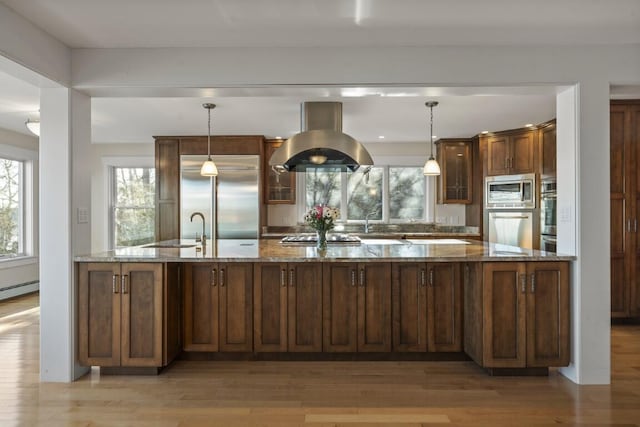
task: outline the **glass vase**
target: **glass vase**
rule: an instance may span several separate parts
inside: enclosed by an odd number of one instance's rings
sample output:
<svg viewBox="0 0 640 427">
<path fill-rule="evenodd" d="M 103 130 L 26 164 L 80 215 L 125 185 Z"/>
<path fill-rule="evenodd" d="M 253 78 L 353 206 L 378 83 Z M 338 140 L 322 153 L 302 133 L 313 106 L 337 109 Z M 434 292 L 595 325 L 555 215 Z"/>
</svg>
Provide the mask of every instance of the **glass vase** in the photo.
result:
<svg viewBox="0 0 640 427">
<path fill-rule="evenodd" d="M 327 248 L 327 230 L 322 229 L 320 230 L 316 230 L 316 248 L 320 251 L 325 251 Z"/>
</svg>

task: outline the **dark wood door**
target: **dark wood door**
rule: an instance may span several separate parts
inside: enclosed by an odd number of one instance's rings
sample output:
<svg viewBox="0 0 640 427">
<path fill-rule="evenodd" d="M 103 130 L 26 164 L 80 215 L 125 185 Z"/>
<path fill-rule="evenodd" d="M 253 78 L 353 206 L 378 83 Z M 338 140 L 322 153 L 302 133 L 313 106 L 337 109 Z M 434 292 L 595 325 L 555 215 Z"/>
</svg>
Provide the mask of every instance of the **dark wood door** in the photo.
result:
<svg viewBox="0 0 640 427">
<path fill-rule="evenodd" d="M 253 263 L 219 263 L 219 284 L 220 300 L 219 325 L 220 351 L 237 352 L 248 352 L 253 351 L 253 327 L 252 316 L 253 310 L 252 306 L 253 286 Z"/>
<path fill-rule="evenodd" d="M 540 129 L 539 132 L 540 162 L 541 167 L 540 171 L 541 177 L 545 178 L 556 177 L 557 150 L 556 149 L 556 124 L 554 120 Z"/>
<path fill-rule="evenodd" d="M 631 137 L 629 130 L 630 124 L 626 106 L 612 105 L 610 115 L 610 240 L 611 300 L 611 311 L 612 317 L 629 317 L 631 312 L 630 297 L 631 283 L 635 278 L 635 273 L 631 266 L 634 239 L 632 239 L 633 221 L 633 209 L 631 205 L 634 200 L 631 196 L 634 182 L 627 177 L 630 168 L 634 168 L 634 157 L 630 141 Z"/>
<path fill-rule="evenodd" d="M 214 352 L 219 350 L 219 334 L 218 321 L 219 305 L 218 274 L 219 266 L 214 263 L 194 263 L 185 265 L 184 272 L 184 351 L 203 351 Z"/>
<path fill-rule="evenodd" d="M 467 204 L 472 203 L 472 149 L 470 141 L 446 141 L 438 143 L 438 153 L 440 158 L 441 174 L 438 179 L 439 185 L 439 202 L 445 204 Z"/>
<path fill-rule="evenodd" d="M 427 348 L 427 321 L 426 278 L 426 263 L 397 262 L 393 264 L 392 279 L 392 337 L 393 351 L 402 352 L 425 352 Z"/>
<path fill-rule="evenodd" d="M 264 179 L 265 183 L 264 200 L 266 204 L 295 204 L 296 173 L 285 171 L 277 172 L 273 170 L 269 164 L 269 161 L 272 155 L 282 144 L 283 140 L 265 140 L 264 169 L 265 174 Z"/>
<path fill-rule="evenodd" d="M 565 366 L 569 365 L 569 289 L 568 262 L 533 262 L 526 265 L 529 277 L 529 286 L 526 305 L 527 309 L 527 367 Z"/>
<path fill-rule="evenodd" d="M 510 150 L 509 149 L 509 137 L 506 135 L 497 135 L 487 138 L 487 175 L 504 175 L 509 173 Z"/>
<path fill-rule="evenodd" d="M 509 173 L 512 174 L 536 173 L 535 150 L 535 136 L 534 131 L 526 131 L 521 134 L 512 135 L 510 138 L 510 149 L 511 153 L 509 163 L 510 168 Z"/>
<path fill-rule="evenodd" d="M 359 272 L 358 303 L 358 341 L 357 352 L 386 352 L 391 351 L 391 263 L 360 263 L 358 267 Z"/>
<path fill-rule="evenodd" d="M 287 263 L 255 263 L 254 268 L 254 311 L 253 315 L 254 323 L 254 348 L 256 352 L 287 351 Z"/>
<path fill-rule="evenodd" d="M 357 324 L 357 263 L 325 263 L 323 269 L 323 352 L 357 352 L 358 331 Z"/>
<path fill-rule="evenodd" d="M 429 277 L 428 282 L 427 308 L 428 318 L 427 325 L 428 351 L 435 352 L 457 352 L 462 351 L 462 293 L 460 275 L 460 265 L 456 263 L 428 263 L 427 268 Z"/>
<path fill-rule="evenodd" d="M 526 264 L 514 262 L 496 262 L 494 263 L 485 263 L 483 267 L 483 321 L 484 329 L 483 333 L 484 367 L 526 367 Z"/>
<path fill-rule="evenodd" d="M 632 176 L 632 180 L 634 185 L 632 193 L 633 211 L 633 231 L 631 236 L 630 255 L 631 260 L 630 265 L 632 279 L 629 283 L 629 288 L 630 312 L 631 316 L 640 316 L 640 241 L 638 235 L 638 225 L 640 213 L 640 167 L 637 166 L 640 161 L 640 104 L 636 103 L 628 107 L 630 136 L 629 138 L 633 153 L 633 167 L 628 168 Z"/>
<path fill-rule="evenodd" d="M 163 342 L 163 264 L 157 263 L 122 263 L 121 268 L 121 298 L 122 302 L 121 313 L 121 366 L 130 366 L 143 367 L 162 366 Z"/>
<path fill-rule="evenodd" d="M 323 291 L 323 278 L 322 263 L 289 263 L 288 282 L 289 286 L 288 293 L 288 351 L 295 352 L 322 352 L 323 332 Z"/>
<path fill-rule="evenodd" d="M 78 294 L 78 334 L 79 362 L 85 366 L 120 366 L 120 331 L 121 309 L 120 286 L 120 263 L 80 263 L 78 267 Z"/>
</svg>

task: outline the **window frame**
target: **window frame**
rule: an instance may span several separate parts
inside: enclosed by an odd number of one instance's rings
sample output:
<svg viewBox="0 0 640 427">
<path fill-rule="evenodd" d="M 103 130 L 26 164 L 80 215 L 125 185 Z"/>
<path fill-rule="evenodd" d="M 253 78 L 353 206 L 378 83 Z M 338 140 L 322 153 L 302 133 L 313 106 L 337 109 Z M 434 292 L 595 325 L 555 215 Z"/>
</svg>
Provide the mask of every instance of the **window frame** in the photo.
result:
<svg viewBox="0 0 640 427">
<path fill-rule="evenodd" d="M 34 196 L 36 191 L 37 179 L 37 165 L 38 155 L 37 151 L 23 148 L 12 145 L 0 143 L 0 158 L 18 162 L 20 163 L 19 205 L 19 251 L 16 255 L 4 256 L 0 257 L 0 269 L 9 268 L 28 263 L 36 262 L 37 252 L 37 244 L 35 236 L 37 219 Z"/>
<path fill-rule="evenodd" d="M 424 206 L 423 217 L 417 220 L 409 219 L 390 219 L 389 192 L 389 168 L 415 168 L 422 169 L 422 166 L 410 165 L 384 164 L 386 165 L 375 165 L 372 167 L 383 169 L 382 192 L 383 192 L 382 205 L 382 219 L 378 220 L 369 220 L 369 224 L 433 224 L 435 219 L 432 213 L 435 209 L 436 201 L 434 197 L 435 185 L 435 177 L 430 177 L 424 176 Z M 345 216 L 347 211 L 348 195 L 348 175 L 347 171 L 340 171 L 342 175 L 341 184 L 341 217 L 338 223 L 349 224 L 364 224 L 366 220 L 354 219 L 347 219 Z M 301 226 L 304 222 L 302 219 L 307 211 L 306 200 L 306 173 L 298 173 L 297 182 L 297 200 L 300 201 L 297 205 L 298 217 L 297 223 Z"/>
<path fill-rule="evenodd" d="M 106 235 L 104 240 L 108 246 L 107 250 L 114 250 L 118 248 L 115 245 L 115 213 L 116 191 L 116 181 L 115 170 L 119 168 L 144 168 L 155 169 L 155 159 L 152 157 L 103 157 L 105 184 L 105 193 L 106 197 L 105 222 L 106 225 L 105 230 Z M 157 200 L 154 200 L 153 210 L 157 209 Z M 157 169 L 156 172 L 156 188 L 157 186 Z"/>
</svg>

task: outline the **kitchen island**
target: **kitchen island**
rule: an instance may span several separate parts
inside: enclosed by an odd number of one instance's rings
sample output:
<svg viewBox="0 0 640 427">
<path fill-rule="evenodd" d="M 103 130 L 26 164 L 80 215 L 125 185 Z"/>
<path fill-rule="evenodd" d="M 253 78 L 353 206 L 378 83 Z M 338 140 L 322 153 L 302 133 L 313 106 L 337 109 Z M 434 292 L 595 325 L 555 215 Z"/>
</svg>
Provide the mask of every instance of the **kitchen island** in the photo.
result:
<svg viewBox="0 0 640 427">
<path fill-rule="evenodd" d="M 326 252 L 319 253 L 314 246 L 284 245 L 276 240 L 218 240 L 201 247 L 192 240 L 171 241 L 77 257 L 79 297 L 79 363 L 104 367 L 105 372 L 157 370 L 178 357 L 212 359 L 359 359 L 372 360 L 457 359 L 469 357 L 492 373 L 543 374 L 551 367 L 569 364 L 569 266 L 574 257 L 477 241 L 454 239 L 365 239 L 358 245 L 330 245 Z"/>
</svg>

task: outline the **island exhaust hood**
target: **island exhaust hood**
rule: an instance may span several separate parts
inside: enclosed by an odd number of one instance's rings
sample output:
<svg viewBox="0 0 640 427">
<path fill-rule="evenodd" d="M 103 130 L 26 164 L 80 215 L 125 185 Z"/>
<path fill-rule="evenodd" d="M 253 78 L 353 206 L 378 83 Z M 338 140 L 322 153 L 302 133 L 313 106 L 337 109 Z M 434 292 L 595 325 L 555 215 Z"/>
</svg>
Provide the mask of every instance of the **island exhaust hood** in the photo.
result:
<svg viewBox="0 0 640 427">
<path fill-rule="evenodd" d="M 286 140 L 281 147 L 276 150 L 269 161 L 269 165 L 276 170 L 303 171 L 309 168 L 327 168 L 356 170 L 362 165 L 368 166 L 373 165 L 373 160 L 363 145 L 347 134 L 342 133 L 342 102 L 303 102 L 301 106 L 301 132 Z"/>
</svg>

